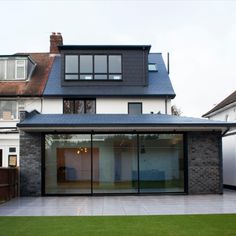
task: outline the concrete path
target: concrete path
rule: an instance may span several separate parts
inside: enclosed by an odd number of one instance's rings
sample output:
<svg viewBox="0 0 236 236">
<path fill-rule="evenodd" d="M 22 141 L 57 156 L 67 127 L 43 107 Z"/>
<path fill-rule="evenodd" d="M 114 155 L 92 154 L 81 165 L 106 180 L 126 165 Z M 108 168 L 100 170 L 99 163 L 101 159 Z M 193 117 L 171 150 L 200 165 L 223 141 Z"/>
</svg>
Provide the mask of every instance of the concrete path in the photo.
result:
<svg viewBox="0 0 236 236">
<path fill-rule="evenodd" d="M 191 214 L 236 213 L 236 191 L 231 191 L 227 190 L 223 195 L 207 195 L 185 196 L 181 195 L 165 196 L 115 196 L 93 197 L 27 197 L 17 198 L 0 205 L 0 216 L 75 216 L 110 215 L 149 215 L 182 214 Z"/>
</svg>

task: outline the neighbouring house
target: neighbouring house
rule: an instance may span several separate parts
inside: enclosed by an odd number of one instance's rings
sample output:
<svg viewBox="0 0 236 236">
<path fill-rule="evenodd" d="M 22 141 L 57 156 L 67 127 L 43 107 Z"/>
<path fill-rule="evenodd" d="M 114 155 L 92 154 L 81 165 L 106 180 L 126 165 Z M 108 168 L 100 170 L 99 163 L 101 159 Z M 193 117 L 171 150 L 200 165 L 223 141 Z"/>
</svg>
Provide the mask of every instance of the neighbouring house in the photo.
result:
<svg viewBox="0 0 236 236">
<path fill-rule="evenodd" d="M 26 109 L 20 112 L 20 121 L 17 125 L 20 131 L 20 190 L 22 196 L 63 195 L 136 194 L 169 193 L 188 194 L 211 193 L 222 194 L 222 163 L 221 146 L 222 134 L 236 126 L 236 123 L 175 116 L 171 115 L 171 100 L 176 97 L 161 53 L 150 53 L 151 45 L 63 45 L 61 34 L 52 34 L 50 47 L 53 52 L 53 65 L 48 64 L 48 77 L 42 93 L 40 97 L 42 106 L 33 110 Z"/>
<path fill-rule="evenodd" d="M 226 187 L 236 189 L 236 131 L 231 131 L 233 132 L 228 132 L 223 138 L 223 182 Z M 202 116 L 208 118 L 211 120 L 221 120 L 230 122 L 234 121 L 235 123 L 236 119 L 236 91 L 235 91 L 227 97 L 213 108 Z"/>
<path fill-rule="evenodd" d="M 42 93 L 47 80 L 50 67 L 52 63 L 52 59 L 48 53 L 20 53 L 22 54 L 6 55 L 0 55 L 0 167 L 17 166 L 19 165 L 19 132 L 16 127 L 16 125 L 19 121 L 19 112 L 22 110 L 26 110 L 31 111 L 36 109 L 42 113 Z"/>
</svg>

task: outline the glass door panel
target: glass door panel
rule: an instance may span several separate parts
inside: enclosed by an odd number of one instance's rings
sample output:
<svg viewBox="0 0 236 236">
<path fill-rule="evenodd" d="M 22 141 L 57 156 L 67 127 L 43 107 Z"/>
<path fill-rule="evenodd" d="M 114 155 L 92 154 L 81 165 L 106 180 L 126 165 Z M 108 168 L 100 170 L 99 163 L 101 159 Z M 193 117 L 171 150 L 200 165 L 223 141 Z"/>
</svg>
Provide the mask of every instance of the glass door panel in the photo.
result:
<svg viewBox="0 0 236 236">
<path fill-rule="evenodd" d="M 53 134 L 49 135 L 45 135 L 45 194 L 91 194 L 91 135 L 87 135 L 61 134 Z"/>
<path fill-rule="evenodd" d="M 135 193 L 138 191 L 137 188 L 137 135 L 129 134 L 96 134 L 92 136 L 93 144 L 93 193 Z"/>
<path fill-rule="evenodd" d="M 140 192 L 184 192 L 184 166 L 183 143 L 183 134 L 139 134 L 139 162 L 140 170 L 139 174 L 140 182 Z"/>
</svg>

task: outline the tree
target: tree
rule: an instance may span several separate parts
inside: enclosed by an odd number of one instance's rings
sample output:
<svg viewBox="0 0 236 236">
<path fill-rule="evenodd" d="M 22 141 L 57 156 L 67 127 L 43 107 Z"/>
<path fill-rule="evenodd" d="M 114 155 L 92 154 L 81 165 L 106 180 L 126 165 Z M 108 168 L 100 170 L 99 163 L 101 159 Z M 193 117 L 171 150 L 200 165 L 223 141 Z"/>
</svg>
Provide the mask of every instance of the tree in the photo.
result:
<svg viewBox="0 0 236 236">
<path fill-rule="evenodd" d="M 171 108 L 171 114 L 177 116 L 181 116 L 182 112 L 180 108 L 179 109 L 176 105 L 172 105 Z"/>
</svg>

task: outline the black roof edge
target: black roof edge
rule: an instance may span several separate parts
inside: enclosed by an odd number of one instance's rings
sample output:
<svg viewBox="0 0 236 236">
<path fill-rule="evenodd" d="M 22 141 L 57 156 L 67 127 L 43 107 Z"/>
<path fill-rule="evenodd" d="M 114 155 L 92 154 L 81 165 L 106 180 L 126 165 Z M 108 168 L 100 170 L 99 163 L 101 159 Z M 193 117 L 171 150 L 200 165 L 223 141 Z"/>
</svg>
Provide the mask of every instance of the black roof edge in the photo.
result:
<svg viewBox="0 0 236 236">
<path fill-rule="evenodd" d="M 89 95 L 58 95 L 57 94 L 49 95 L 46 94 L 41 97 L 46 97 L 63 98 L 85 98 L 89 97 L 93 98 L 100 97 L 106 98 L 107 97 L 111 98 L 112 97 L 123 97 L 121 98 L 130 97 L 141 97 L 158 98 L 168 98 L 172 99 L 176 97 L 176 94 L 170 95 L 151 95 L 153 94 L 143 95 L 138 94 L 130 95 L 113 95 L 115 94 L 109 95 L 93 95 L 95 94 Z"/>
<path fill-rule="evenodd" d="M 58 46 L 59 50 L 68 50 L 91 49 L 102 49 L 100 50 L 107 49 L 128 49 L 132 50 L 139 49 L 145 50 L 146 48 L 149 52 L 151 48 L 151 45 L 60 45 Z"/>
<path fill-rule="evenodd" d="M 41 98 L 44 96 L 42 95 L 1 95 L 0 93 L 0 98 L 13 98 L 11 97 L 16 98 L 24 97 L 27 98 L 31 98 L 36 97 L 37 98 Z M 24 82 L 23 80 L 22 82 Z"/>
<path fill-rule="evenodd" d="M 9 55 L 0 55 L 0 57 L 28 57 L 31 55 L 29 54 L 13 54 Z"/>
<path fill-rule="evenodd" d="M 86 123 L 80 124 L 54 124 L 56 125 L 48 124 L 27 124 L 17 123 L 17 127 L 43 127 L 53 127 L 51 128 L 60 127 L 105 127 L 103 128 L 108 127 L 154 127 L 152 126 L 159 127 L 200 127 L 210 127 L 208 128 L 214 127 L 221 128 L 219 127 L 230 128 L 233 124 L 236 128 L 236 124 L 234 123 L 221 124 L 213 123 L 209 124 L 195 123 L 187 123 L 183 124 L 177 123 L 161 123 L 157 124 L 153 123 L 148 124 L 138 123 L 132 124 L 128 123 L 124 124 L 116 124 L 112 123 L 102 124 L 84 124 Z"/>
</svg>

